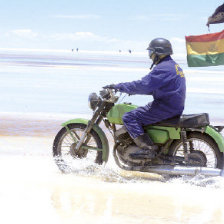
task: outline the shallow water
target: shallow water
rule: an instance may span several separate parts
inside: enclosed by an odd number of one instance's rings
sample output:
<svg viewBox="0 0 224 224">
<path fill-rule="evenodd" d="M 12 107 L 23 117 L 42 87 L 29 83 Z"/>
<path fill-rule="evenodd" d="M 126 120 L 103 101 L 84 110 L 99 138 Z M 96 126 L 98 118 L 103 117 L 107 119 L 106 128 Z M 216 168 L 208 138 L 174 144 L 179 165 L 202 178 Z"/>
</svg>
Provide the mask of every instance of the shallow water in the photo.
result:
<svg viewBox="0 0 224 224">
<path fill-rule="evenodd" d="M 195 177 L 184 177 L 169 179 L 159 175 L 135 172 L 133 173 L 120 170 L 112 163 L 112 157 L 106 167 L 102 167 L 91 165 L 88 169 L 76 171 L 70 174 L 64 175 L 59 172 L 51 157 L 49 150 L 51 148 L 52 138 L 40 137 L 1 137 L 0 148 L 5 151 L 0 158 L 0 174 L 1 178 L 0 197 L 1 221 L 5 224 L 18 222 L 26 224 L 31 223 L 103 223 L 107 224 L 118 223 L 224 223 L 224 213 L 222 207 L 224 198 L 223 191 L 224 180 L 220 177 L 212 178 L 207 178 L 199 176 Z"/>
<path fill-rule="evenodd" d="M 31 223 L 41 223 L 52 222 L 61 224 L 68 223 L 103 223 L 107 224 L 114 223 L 224 223 L 224 213 L 222 208 L 224 197 L 223 193 L 224 183 L 223 177 L 202 177 L 204 176 L 171 178 L 154 174 L 135 172 L 129 172 L 118 169 L 111 155 L 108 164 L 101 166 L 90 164 L 86 167 L 86 164 L 81 165 L 70 174 L 63 174 L 59 171 L 52 158 L 51 150 L 54 136 L 39 136 L 38 132 L 30 136 L 1 136 L 0 147 L 1 151 L 0 164 L 0 174 L 1 178 L 0 193 L 1 222 L 6 223 L 14 223 L 18 221 L 25 224 Z"/>
</svg>

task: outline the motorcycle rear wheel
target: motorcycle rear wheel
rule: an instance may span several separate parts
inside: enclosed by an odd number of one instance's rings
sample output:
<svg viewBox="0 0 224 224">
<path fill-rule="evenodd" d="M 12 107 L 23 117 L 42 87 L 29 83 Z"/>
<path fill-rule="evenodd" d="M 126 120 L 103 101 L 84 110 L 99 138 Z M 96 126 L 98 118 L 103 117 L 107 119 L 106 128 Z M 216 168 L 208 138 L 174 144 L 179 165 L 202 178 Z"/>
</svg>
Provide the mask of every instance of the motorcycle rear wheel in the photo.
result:
<svg viewBox="0 0 224 224">
<path fill-rule="evenodd" d="M 223 169 L 223 154 L 219 149 L 216 143 L 208 136 L 204 134 L 195 132 L 191 132 L 188 137 L 188 141 L 192 141 L 195 152 L 199 152 L 203 153 L 206 157 L 207 161 L 206 167 Z M 183 144 L 181 140 L 177 140 L 172 144 L 170 148 L 169 155 L 174 156 L 184 156 Z"/>
<path fill-rule="evenodd" d="M 76 170 L 85 170 L 89 165 L 97 164 L 101 165 L 103 162 L 102 155 L 102 151 L 90 150 L 82 149 L 76 154 L 75 148 L 76 144 L 73 139 L 70 133 L 64 128 L 59 131 L 54 140 L 53 147 L 53 155 L 55 162 L 58 167 L 63 173 L 67 173 Z M 102 143 L 100 138 L 97 133 L 93 130 L 91 130 L 88 136 L 88 140 L 84 141 L 85 146 L 90 146 L 98 148 L 102 148 Z M 86 126 L 85 124 L 69 124 L 68 127 L 73 136 L 77 139 L 80 139 L 82 135 L 85 130 Z"/>
</svg>

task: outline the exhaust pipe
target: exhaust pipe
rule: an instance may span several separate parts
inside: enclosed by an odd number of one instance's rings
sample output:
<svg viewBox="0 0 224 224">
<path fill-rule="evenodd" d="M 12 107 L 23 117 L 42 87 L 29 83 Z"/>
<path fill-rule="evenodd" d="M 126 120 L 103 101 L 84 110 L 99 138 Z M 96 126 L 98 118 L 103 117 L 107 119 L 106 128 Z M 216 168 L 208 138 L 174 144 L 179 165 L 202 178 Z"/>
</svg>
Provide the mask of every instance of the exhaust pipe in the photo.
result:
<svg viewBox="0 0 224 224">
<path fill-rule="evenodd" d="M 200 174 L 207 176 L 224 176 L 224 170 L 215 168 L 199 167 L 190 167 L 176 166 L 172 166 L 164 165 L 162 166 L 152 167 L 148 166 L 144 166 L 132 167 L 132 170 L 137 171 L 155 173 L 160 174 L 179 175 L 185 175 L 194 176 Z"/>
<path fill-rule="evenodd" d="M 150 166 L 125 166 L 120 163 L 118 158 L 116 154 L 116 150 L 113 151 L 113 152 L 116 164 L 122 169 L 129 171 L 136 171 L 154 173 L 160 174 L 177 175 L 182 175 L 195 176 L 199 174 L 206 176 L 220 176 L 224 177 L 224 167 L 223 165 L 223 169 L 214 168 L 202 167 L 193 167 L 177 166 L 179 165 L 174 166 L 170 165 Z M 223 154 L 223 162 L 224 160 L 224 152 Z"/>
</svg>

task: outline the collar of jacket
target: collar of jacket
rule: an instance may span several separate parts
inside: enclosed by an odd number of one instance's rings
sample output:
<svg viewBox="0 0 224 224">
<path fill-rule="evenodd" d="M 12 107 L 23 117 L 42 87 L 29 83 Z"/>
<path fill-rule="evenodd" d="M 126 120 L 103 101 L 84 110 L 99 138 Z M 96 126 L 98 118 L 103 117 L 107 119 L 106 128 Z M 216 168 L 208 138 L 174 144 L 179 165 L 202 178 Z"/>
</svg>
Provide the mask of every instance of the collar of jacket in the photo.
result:
<svg viewBox="0 0 224 224">
<path fill-rule="evenodd" d="M 171 56 L 169 55 L 167 55 L 167 56 L 160 60 L 157 65 L 162 62 L 172 60 Z"/>
</svg>

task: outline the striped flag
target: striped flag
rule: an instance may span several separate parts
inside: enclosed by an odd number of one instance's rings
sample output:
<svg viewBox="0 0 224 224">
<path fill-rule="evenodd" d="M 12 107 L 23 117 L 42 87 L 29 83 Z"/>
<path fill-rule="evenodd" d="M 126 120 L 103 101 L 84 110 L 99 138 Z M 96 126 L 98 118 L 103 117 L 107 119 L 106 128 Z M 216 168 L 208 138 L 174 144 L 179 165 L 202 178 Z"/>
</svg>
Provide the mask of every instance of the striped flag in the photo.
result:
<svg viewBox="0 0 224 224">
<path fill-rule="evenodd" d="M 223 31 L 215 33 L 201 35 L 195 36 L 186 36 L 185 39 L 186 39 L 187 57 L 188 66 L 191 67 L 200 67 L 211 66 L 224 65 L 224 29 Z"/>
</svg>

